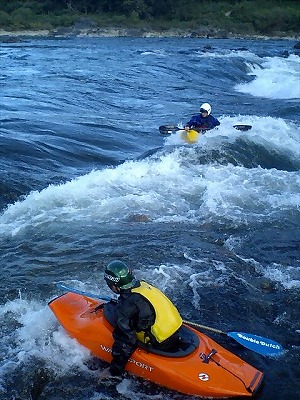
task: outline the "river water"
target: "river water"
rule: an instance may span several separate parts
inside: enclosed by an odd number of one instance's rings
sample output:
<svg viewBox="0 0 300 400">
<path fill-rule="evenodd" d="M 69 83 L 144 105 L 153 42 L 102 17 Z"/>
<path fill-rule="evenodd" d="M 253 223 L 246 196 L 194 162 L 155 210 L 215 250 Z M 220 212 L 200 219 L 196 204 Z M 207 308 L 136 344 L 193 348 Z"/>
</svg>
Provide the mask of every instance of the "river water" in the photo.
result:
<svg viewBox="0 0 300 400">
<path fill-rule="evenodd" d="M 299 342 L 300 234 L 300 118 L 299 58 L 294 52 L 295 41 L 257 40 L 134 38 L 72 38 L 68 39 L 30 39 L 15 43 L 2 42 L 0 46 L 1 77 L 0 186 L 1 323 L 0 354 L 0 400 L 102 399 L 173 399 L 187 400 L 191 398 L 129 376 L 115 387 L 104 386 L 97 381 L 98 372 L 103 366 L 66 334 L 58 324 L 47 305 L 48 301 L 62 293 L 55 284 L 60 281 L 72 287 L 103 295 L 110 294 L 103 280 L 103 270 L 108 262 L 116 258 L 124 260 L 134 269 L 136 276 L 147 280 L 163 290 L 175 303 L 185 319 L 228 331 L 237 330 L 269 337 L 281 343 L 286 352 L 279 358 L 264 357 L 239 346 L 226 337 L 210 334 L 214 339 L 265 373 L 265 383 L 257 398 L 261 400 L 295 400 L 300 394 Z M 168 136 L 160 135 L 158 127 L 165 124 L 182 124 L 198 111 L 201 102 L 209 102 L 222 125 L 202 136 L 196 145 L 185 145 L 178 132 Z M 234 124 L 250 124 L 253 128 L 246 132 L 235 130 Z"/>
</svg>

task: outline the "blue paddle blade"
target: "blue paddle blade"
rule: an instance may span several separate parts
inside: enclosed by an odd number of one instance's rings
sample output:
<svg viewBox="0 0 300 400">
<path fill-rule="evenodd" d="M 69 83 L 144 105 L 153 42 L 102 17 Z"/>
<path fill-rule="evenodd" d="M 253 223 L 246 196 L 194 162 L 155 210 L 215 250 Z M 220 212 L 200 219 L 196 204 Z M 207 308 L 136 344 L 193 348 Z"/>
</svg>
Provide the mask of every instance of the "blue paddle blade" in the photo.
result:
<svg viewBox="0 0 300 400">
<path fill-rule="evenodd" d="M 284 350 L 282 346 L 274 340 L 256 335 L 247 333 L 239 332 L 230 332 L 226 335 L 232 338 L 245 347 L 262 355 L 271 356 L 277 356 L 282 354 Z"/>
</svg>

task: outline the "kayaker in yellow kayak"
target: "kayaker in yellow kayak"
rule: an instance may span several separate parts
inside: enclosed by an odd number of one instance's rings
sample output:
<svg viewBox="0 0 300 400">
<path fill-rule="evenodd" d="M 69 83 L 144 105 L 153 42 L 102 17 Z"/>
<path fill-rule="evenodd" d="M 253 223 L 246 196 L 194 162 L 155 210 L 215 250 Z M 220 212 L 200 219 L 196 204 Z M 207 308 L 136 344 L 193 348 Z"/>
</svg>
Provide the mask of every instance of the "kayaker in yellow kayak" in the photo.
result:
<svg viewBox="0 0 300 400">
<path fill-rule="evenodd" d="M 189 122 L 188 121 L 184 127 L 186 131 L 193 130 L 200 131 L 212 129 L 217 126 L 221 124 L 220 123 L 216 118 L 211 115 L 211 107 L 209 103 L 203 103 L 200 108 L 200 114 L 199 114 L 192 116 Z"/>
<path fill-rule="evenodd" d="M 110 289 L 115 293 L 119 295 L 118 301 L 115 307 L 115 327 L 113 332 L 112 361 L 109 368 L 103 371 L 100 375 L 100 380 L 105 378 L 122 376 L 126 365 L 131 355 L 137 347 L 138 340 L 145 343 L 151 347 L 162 350 L 167 351 L 174 347 L 178 341 L 178 331 L 182 324 L 182 319 L 177 309 L 173 304 L 160 290 L 145 282 L 137 280 L 124 262 L 116 260 L 109 263 L 105 270 L 104 278 Z"/>
</svg>

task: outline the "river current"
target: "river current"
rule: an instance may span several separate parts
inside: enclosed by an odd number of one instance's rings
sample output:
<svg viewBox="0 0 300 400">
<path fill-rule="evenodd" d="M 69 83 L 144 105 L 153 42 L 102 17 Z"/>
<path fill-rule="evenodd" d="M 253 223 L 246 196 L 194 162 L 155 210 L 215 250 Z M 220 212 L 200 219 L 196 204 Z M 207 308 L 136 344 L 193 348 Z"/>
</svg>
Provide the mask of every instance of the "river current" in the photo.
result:
<svg viewBox="0 0 300 400">
<path fill-rule="evenodd" d="M 103 280 L 104 265 L 116 258 L 126 261 L 134 270 L 135 274 L 160 288 L 172 299 L 185 319 L 227 331 L 242 331 L 272 338 L 284 346 L 284 354 L 278 358 L 265 357 L 239 346 L 227 337 L 209 334 L 218 342 L 265 373 L 265 382 L 257 400 L 296 400 L 300 395 L 299 319 L 300 257 L 300 106 L 300 59 L 293 49 L 295 40 L 249 40 L 157 38 L 62 38 L 58 39 L 29 39 L 14 43 L 3 41 L 0 45 L 0 124 L 0 220 L 1 292 L 0 313 L 0 400 L 7 400 L 84 400 L 141 399 L 187 400 L 191 398 L 129 376 L 114 387 L 101 385 L 96 377 L 103 366 L 64 332 L 47 306 L 48 301 L 63 292 L 55 285 L 60 281 L 74 288 L 104 295 L 111 295 Z M 162 136 L 157 128 L 161 125 L 186 123 L 203 102 L 209 102 L 222 125 L 200 137 L 197 144 L 190 145 L 183 142 L 179 133 Z M 234 129 L 234 124 L 247 124 L 253 127 L 245 132 Z"/>
</svg>

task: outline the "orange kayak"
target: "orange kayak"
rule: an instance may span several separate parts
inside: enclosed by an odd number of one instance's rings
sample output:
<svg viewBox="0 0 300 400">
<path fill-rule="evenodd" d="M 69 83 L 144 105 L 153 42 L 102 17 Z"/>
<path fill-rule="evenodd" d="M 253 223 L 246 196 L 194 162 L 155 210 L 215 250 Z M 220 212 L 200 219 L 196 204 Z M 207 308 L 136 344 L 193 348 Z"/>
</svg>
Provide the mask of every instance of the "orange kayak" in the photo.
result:
<svg viewBox="0 0 300 400">
<path fill-rule="evenodd" d="M 202 333 L 184 324 L 181 329 L 179 349 L 173 352 L 151 351 L 142 344 L 136 349 L 126 366 L 128 372 L 162 386 L 189 395 L 215 398 L 240 396 L 251 397 L 259 388 L 263 378 L 263 373 L 250 365 Z M 49 306 L 60 323 L 71 337 L 76 338 L 79 343 L 91 351 L 93 355 L 107 362 L 111 361 L 111 349 L 113 342 L 112 333 L 113 329 L 112 322 L 109 317 L 109 302 L 105 307 L 101 307 L 102 302 L 85 296 L 73 293 L 67 293 L 49 302 Z"/>
</svg>

